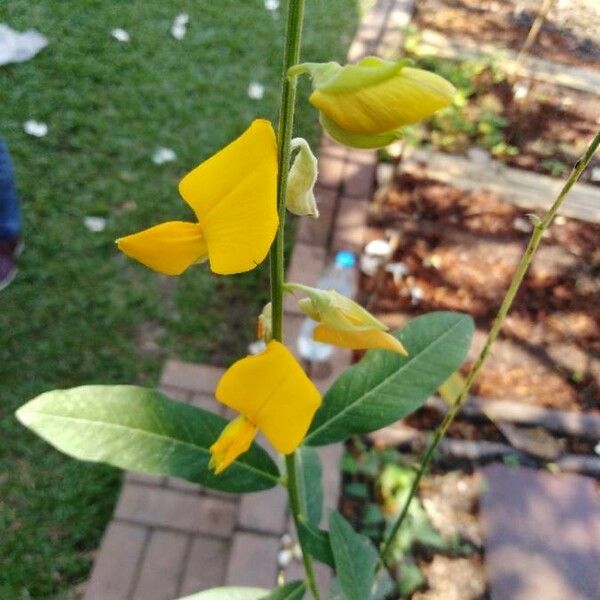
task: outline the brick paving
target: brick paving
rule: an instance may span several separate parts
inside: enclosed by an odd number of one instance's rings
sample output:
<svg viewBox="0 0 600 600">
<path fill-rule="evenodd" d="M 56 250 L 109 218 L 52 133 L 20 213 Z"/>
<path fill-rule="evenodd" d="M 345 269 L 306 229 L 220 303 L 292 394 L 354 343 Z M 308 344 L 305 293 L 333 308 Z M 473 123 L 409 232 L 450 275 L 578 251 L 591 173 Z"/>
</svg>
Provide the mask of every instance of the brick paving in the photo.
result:
<svg viewBox="0 0 600 600">
<path fill-rule="evenodd" d="M 491 600 L 597 600 L 600 589 L 600 502 L 593 479 L 575 475 L 555 475 L 549 472 L 524 468 L 511 468 L 498 464 L 483 469 L 487 490 L 481 500 L 481 513 L 486 533 L 486 563 L 489 579 Z"/>
</svg>

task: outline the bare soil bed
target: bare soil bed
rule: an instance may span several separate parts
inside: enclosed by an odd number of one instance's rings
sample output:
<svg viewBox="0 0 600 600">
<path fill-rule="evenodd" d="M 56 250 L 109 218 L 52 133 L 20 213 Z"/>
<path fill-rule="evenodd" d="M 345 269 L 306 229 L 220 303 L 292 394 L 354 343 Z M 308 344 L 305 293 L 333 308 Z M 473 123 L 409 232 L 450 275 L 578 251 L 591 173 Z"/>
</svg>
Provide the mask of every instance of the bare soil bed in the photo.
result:
<svg viewBox="0 0 600 600">
<path fill-rule="evenodd" d="M 408 274 L 399 278 L 387 273 L 379 289 L 375 289 L 375 278 L 363 276 L 361 286 L 366 297 L 372 296 L 370 306 L 393 326 L 399 326 L 408 318 L 431 310 L 455 310 L 471 314 L 478 325 L 470 359 L 479 351 L 531 231 L 531 224 L 525 211 L 488 194 L 467 193 L 418 175 L 402 174 L 386 190 L 379 193 L 370 210 L 370 224 L 380 230 L 372 232 L 372 236 L 382 235 L 385 229 L 396 228 L 402 239 L 392 261 L 403 263 Z M 514 400 L 567 410 L 599 412 L 600 406 L 600 226 L 560 216 L 549 230 L 502 330 L 502 335 L 472 392 L 479 396 Z"/>
<path fill-rule="evenodd" d="M 468 38 L 481 43 L 493 43 L 519 52 L 541 4 L 540 0 L 421 0 L 417 3 L 413 23 L 418 27 L 432 29 L 456 38 Z M 600 10 L 594 6 L 593 0 L 574 0 L 570 1 L 556 2 L 530 51 L 535 56 L 563 64 L 600 70 L 600 44 L 595 36 L 600 27 Z"/>
</svg>

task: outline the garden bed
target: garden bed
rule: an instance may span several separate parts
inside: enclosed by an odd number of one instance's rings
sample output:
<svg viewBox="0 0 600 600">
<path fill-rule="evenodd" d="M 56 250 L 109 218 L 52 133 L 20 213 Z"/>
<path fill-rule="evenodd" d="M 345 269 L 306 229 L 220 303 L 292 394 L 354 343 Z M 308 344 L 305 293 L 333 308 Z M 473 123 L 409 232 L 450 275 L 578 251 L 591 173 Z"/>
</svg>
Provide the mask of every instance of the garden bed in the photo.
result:
<svg viewBox="0 0 600 600">
<path fill-rule="evenodd" d="M 485 167 L 491 156 L 509 165 L 552 176 L 564 178 L 577 158 L 583 153 L 598 127 L 598 84 L 576 89 L 564 88 L 553 74 L 539 81 L 535 73 L 540 69 L 554 69 L 553 65 L 565 65 L 561 70 L 567 73 L 573 68 L 579 78 L 588 81 L 591 71 L 600 71 L 600 45 L 589 37 L 589 33 L 600 27 L 600 13 L 583 2 L 573 2 L 567 8 L 555 5 L 529 54 L 545 59 L 546 67 L 531 65 L 528 71 L 519 70 L 519 77 L 510 76 L 512 67 L 504 59 L 508 51 L 514 58 L 523 43 L 539 5 L 535 0 L 498 2 L 491 0 L 426 0 L 417 3 L 410 33 L 405 37 L 403 53 L 414 60 L 417 66 L 434 71 L 452 81 L 458 91 L 454 105 L 439 112 L 429 121 L 406 129 L 407 142 L 416 145 L 425 143 L 448 152 L 466 154 L 470 152 Z M 600 184 L 600 158 L 595 158 L 582 181 Z"/>
<path fill-rule="evenodd" d="M 375 294 L 372 306 L 377 313 L 384 314 L 394 326 L 407 318 L 431 310 L 453 310 L 467 312 L 475 318 L 477 325 L 474 349 L 480 348 L 485 334 L 489 329 L 531 231 L 531 225 L 526 211 L 485 193 L 468 193 L 419 175 L 404 173 L 380 191 L 370 209 L 369 219 L 372 226 L 398 230 L 401 240 L 391 262 L 403 264 L 407 275 L 396 279 L 388 273 L 379 289 L 374 291 L 375 278 L 363 277 L 362 284 L 365 295 Z M 600 391 L 600 254 L 597 243 L 600 236 L 600 226 L 559 216 L 549 231 L 502 330 L 502 336 L 473 390 L 477 396 L 511 399 L 561 409 L 598 412 Z"/>
<path fill-rule="evenodd" d="M 471 39 L 479 44 L 490 43 L 518 52 L 523 45 L 541 4 L 540 0 L 459 0 L 422 0 L 417 3 L 412 23 L 421 29 L 432 29 L 450 36 L 462 39 Z M 580 2 L 555 3 L 530 51 L 535 56 L 563 64 L 600 70 L 600 46 L 591 34 L 600 27 L 600 13 L 589 4 Z"/>
<path fill-rule="evenodd" d="M 464 373 L 478 354 L 533 227 L 526 211 L 488 193 L 463 191 L 431 178 L 425 168 L 405 170 L 399 168 L 391 181 L 380 188 L 368 210 L 369 239 L 396 237 L 398 243 L 385 272 L 360 276 L 362 300 L 394 329 L 401 327 L 407 320 L 430 310 L 455 310 L 472 314 L 478 327 Z M 600 283 L 599 225 L 560 216 L 549 229 L 502 330 L 502 334 L 472 391 L 485 407 L 485 400 L 502 399 L 518 404 L 596 415 L 600 414 Z M 484 539 L 479 504 L 483 488 L 478 467 L 498 460 L 542 469 L 555 461 L 555 469 L 563 468 L 562 458 L 594 457 L 595 437 L 550 433 L 537 427 L 519 427 L 468 411 L 458 415 L 420 486 L 415 512 L 408 519 L 398 545 L 398 561 L 392 572 L 396 591 L 388 597 L 409 597 L 413 600 L 486 600 L 490 595 L 484 563 Z M 396 425 L 348 444 L 342 466 L 344 481 L 341 509 L 357 528 L 378 543 L 398 511 L 430 433 L 440 424 L 445 409 L 443 402 L 431 402 Z"/>
<path fill-rule="evenodd" d="M 460 62 L 436 57 L 415 56 L 416 63 L 421 67 L 435 71 L 451 80 L 460 92 L 454 105 L 436 114 L 432 120 L 409 128 L 407 134 L 408 142 L 416 145 L 426 143 L 448 152 L 459 153 L 472 153 L 471 148 L 478 147 L 486 152 L 475 151 L 474 157 L 485 167 L 493 157 L 515 167 L 562 178 L 568 174 L 570 167 L 586 148 L 598 128 L 598 95 L 563 88 L 546 82 L 534 82 L 520 78 L 513 84 L 502 69 L 491 58 L 469 59 Z M 600 158 L 595 158 L 582 181 L 599 184 Z"/>
</svg>

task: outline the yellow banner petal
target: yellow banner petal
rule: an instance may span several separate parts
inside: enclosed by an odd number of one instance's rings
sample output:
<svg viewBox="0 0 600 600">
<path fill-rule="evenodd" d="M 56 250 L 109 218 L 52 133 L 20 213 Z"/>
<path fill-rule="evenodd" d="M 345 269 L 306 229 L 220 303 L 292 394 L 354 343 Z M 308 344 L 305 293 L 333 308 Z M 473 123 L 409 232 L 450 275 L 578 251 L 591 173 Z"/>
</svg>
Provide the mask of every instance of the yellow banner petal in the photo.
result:
<svg viewBox="0 0 600 600">
<path fill-rule="evenodd" d="M 315 328 L 313 335 L 315 341 L 352 349 L 380 349 L 392 351 L 404 355 L 408 355 L 407 351 L 397 339 L 387 332 L 380 330 L 356 331 L 345 331 L 337 330 L 321 324 Z"/>
<path fill-rule="evenodd" d="M 154 270 L 167 275 L 179 275 L 190 266 L 207 258 L 207 247 L 200 226 L 195 223 L 173 221 L 160 224 L 116 240 L 118 248 L 128 256 Z"/>
<path fill-rule="evenodd" d="M 239 412 L 259 428 L 273 446 L 281 453 L 288 454 L 297 448 L 305 436 L 314 415 L 321 402 L 320 394 L 291 353 L 284 345 L 276 341 L 271 341 L 263 353 L 239 360 L 228 369 L 218 384 L 215 394 L 218 401 Z"/>
<path fill-rule="evenodd" d="M 225 275 L 243 272 L 253 269 L 264 260 L 274 239 L 278 223 L 277 204 L 277 145 L 274 131 L 269 121 L 258 119 L 238 138 L 185 176 L 179 184 L 179 192 L 197 215 L 207 244 L 211 269 L 216 273 Z"/>
<path fill-rule="evenodd" d="M 332 122 L 343 130 L 358 134 L 381 134 L 392 131 L 430 116 L 439 109 L 450 104 L 456 92 L 455 88 L 439 75 L 420 69 L 404 67 L 397 73 L 375 84 L 340 93 L 330 93 L 316 89 L 308 100 Z"/>
</svg>

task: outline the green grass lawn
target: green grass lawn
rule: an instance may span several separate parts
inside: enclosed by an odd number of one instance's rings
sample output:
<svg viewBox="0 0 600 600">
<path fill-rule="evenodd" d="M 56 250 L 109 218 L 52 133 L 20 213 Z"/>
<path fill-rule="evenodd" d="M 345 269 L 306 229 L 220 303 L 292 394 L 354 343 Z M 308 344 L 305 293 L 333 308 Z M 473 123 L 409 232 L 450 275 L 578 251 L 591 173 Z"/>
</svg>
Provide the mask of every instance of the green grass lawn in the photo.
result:
<svg viewBox="0 0 600 600">
<path fill-rule="evenodd" d="M 242 354 L 253 333 L 255 317 L 265 300 L 267 275 L 264 268 L 247 275 L 221 279 L 211 276 L 205 267 L 194 268 L 176 281 L 153 273 L 116 252 L 114 238 L 166 219 L 187 218 L 192 215 L 177 194 L 177 182 L 187 171 L 240 133 L 255 116 L 276 118 L 283 23 L 264 8 L 263 0 L 159 0 L 58 2 L 54 0 L 13 0 L 0 4 L 0 20 L 19 30 L 36 28 L 49 37 L 49 46 L 31 62 L 0 68 L 0 130 L 13 154 L 23 208 L 25 248 L 18 278 L 0 297 L 0 598 L 62 598 L 88 575 L 91 557 L 111 513 L 120 483 L 120 473 L 111 468 L 68 460 L 18 425 L 12 414 L 19 405 L 45 390 L 93 382 L 154 384 L 166 356 L 224 364 Z M 308 0 L 304 60 L 342 59 L 358 19 L 358 0 Z M 308 86 L 302 83 L 297 132 L 315 142 L 319 135 L 315 113 L 305 102 Z M 177 42 L 167 33 L 174 16 L 183 10 L 191 15 L 186 39 Z M 48 123 L 49 134 L 39 139 L 25 135 L 22 124 L 30 118 Z M 177 161 L 159 166 L 150 160 L 154 150 L 162 145 L 176 151 Z M 86 216 L 105 216 L 107 228 L 98 234 L 87 231 L 83 221 Z M 249 100 L 246 89 L 253 79 L 266 85 L 263 100 Z M 132 41 L 119 44 L 109 33 L 115 27 L 127 29 Z"/>
</svg>

